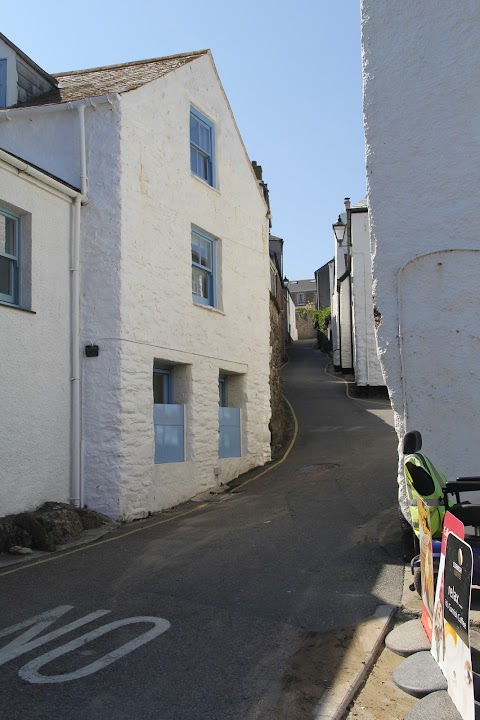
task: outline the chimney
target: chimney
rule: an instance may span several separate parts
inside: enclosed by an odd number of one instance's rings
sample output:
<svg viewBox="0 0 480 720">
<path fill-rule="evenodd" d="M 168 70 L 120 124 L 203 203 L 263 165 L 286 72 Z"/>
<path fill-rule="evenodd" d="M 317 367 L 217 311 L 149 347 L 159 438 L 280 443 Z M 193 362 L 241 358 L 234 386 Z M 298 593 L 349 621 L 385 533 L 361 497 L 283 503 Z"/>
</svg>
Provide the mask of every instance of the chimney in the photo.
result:
<svg viewBox="0 0 480 720">
<path fill-rule="evenodd" d="M 350 208 L 350 199 L 351 198 L 348 197 L 344 198 L 344 202 L 345 210 L 351 209 Z"/>
<path fill-rule="evenodd" d="M 263 181 L 262 174 L 262 166 L 258 165 L 256 161 L 252 161 L 251 163 L 255 174 L 258 181 L 261 182 Z"/>
</svg>

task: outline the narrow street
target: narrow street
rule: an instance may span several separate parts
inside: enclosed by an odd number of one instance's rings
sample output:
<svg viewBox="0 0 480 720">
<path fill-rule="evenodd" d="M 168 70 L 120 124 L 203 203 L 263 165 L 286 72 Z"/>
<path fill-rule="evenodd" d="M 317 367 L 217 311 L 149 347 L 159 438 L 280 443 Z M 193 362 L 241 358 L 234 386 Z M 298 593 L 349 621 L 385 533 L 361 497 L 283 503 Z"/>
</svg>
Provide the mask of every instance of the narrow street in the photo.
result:
<svg viewBox="0 0 480 720">
<path fill-rule="evenodd" d="M 354 400 L 347 396 L 345 382 L 327 373 L 326 356 L 312 349 L 313 341 L 301 341 L 290 350 L 290 362 L 284 367 L 285 391 L 298 417 L 299 431 L 295 446 L 284 463 L 229 495 L 215 496 L 204 506 L 190 502 L 176 519 L 160 523 L 162 516 L 126 526 L 96 545 L 54 556 L 52 561 L 0 569 L 0 648 L 2 716 L 10 719 L 117 720 L 136 718 L 162 720 L 298 720 L 314 717 L 314 709 L 323 688 L 329 685 L 342 647 L 337 633 L 370 617 L 379 604 L 400 602 L 403 574 L 396 504 L 396 439 L 386 401 Z M 13 641 L 32 627 L 24 622 L 61 606 L 71 606 L 51 626 L 46 622 L 23 638 L 24 647 Z M 133 623 L 109 627 L 111 632 L 93 634 L 110 623 L 141 616 L 165 619 L 168 623 Z M 61 635 L 59 629 L 101 609 L 106 612 Z M 131 644 L 120 657 L 101 658 L 127 643 Z M 66 644 L 92 631 L 91 642 Z M 5 630 L 21 623 L 25 625 L 6 635 Z M 152 636 L 134 640 L 153 627 Z M 96 662 L 89 675 L 81 669 Z M 57 636 L 41 640 L 58 628 Z"/>
</svg>

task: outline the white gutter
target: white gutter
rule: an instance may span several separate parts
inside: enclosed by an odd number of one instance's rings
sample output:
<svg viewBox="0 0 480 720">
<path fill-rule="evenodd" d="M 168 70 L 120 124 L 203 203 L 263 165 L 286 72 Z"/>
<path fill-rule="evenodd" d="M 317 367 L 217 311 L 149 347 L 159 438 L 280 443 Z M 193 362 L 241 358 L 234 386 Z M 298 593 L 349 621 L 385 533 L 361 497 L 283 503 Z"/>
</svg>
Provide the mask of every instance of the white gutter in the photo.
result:
<svg viewBox="0 0 480 720">
<path fill-rule="evenodd" d="M 109 103 L 112 107 L 120 98 L 118 92 L 65 103 L 0 110 L 0 120 L 10 121 L 15 119 L 65 111 L 77 111 L 79 119 L 80 189 L 80 193 L 51 178 L 40 171 L 0 150 L 0 157 L 20 170 L 66 194 L 74 200 L 74 212 L 71 242 L 71 358 L 72 405 L 71 414 L 71 504 L 77 507 L 83 506 L 82 444 L 81 369 L 82 356 L 80 346 L 80 252 L 81 230 L 81 205 L 89 203 L 86 153 L 85 108 L 90 105 L 94 110 L 100 104 Z"/>
</svg>

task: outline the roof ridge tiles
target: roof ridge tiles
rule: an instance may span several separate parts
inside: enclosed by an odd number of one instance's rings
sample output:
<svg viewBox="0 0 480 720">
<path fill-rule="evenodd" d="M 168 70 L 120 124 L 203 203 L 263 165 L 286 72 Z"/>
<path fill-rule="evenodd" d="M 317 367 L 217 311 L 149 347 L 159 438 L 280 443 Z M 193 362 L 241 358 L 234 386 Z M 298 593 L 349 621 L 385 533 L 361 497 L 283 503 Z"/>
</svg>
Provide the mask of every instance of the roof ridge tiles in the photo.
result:
<svg viewBox="0 0 480 720">
<path fill-rule="evenodd" d="M 208 49 L 201 50 L 151 58 L 108 65 L 63 72 L 52 73 L 51 76 L 56 79 L 63 77 L 74 75 L 86 74 L 90 73 L 139 65 L 152 64 L 152 63 L 191 57 L 195 57 L 207 54 L 210 50 Z"/>
</svg>

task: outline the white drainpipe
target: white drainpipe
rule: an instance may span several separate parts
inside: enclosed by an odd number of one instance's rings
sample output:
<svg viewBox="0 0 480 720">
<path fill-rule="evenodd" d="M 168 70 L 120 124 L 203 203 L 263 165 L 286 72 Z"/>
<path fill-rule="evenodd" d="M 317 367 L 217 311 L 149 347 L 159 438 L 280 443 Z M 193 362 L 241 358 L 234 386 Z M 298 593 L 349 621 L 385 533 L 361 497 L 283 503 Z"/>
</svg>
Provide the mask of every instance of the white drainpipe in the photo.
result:
<svg viewBox="0 0 480 720">
<path fill-rule="evenodd" d="M 81 372 L 80 327 L 80 255 L 81 233 L 81 200 L 77 197 L 74 207 L 74 222 L 71 253 L 71 339 L 72 387 L 71 396 L 72 404 L 71 427 L 71 504 L 76 507 L 83 507 L 82 446 L 82 433 Z M 87 194 L 88 189 L 86 167 L 85 112 L 85 103 L 77 106 L 79 123 L 80 179 L 82 195 L 88 203 Z"/>
<path fill-rule="evenodd" d="M 72 388 L 71 441 L 71 504 L 77 507 L 83 506 L 82 448 L 81 366 L 80 329 L 80 252 L 81 230 L 81 205 L 88 203 L 88 190 L 85 123 L 85 108 L 89 105 L 94 109 L 101 104 L 108 103 L 113 107 L 114 102 L 118 102 L 120 95 L 114 93 L 67 103 L 9 109 L 0 111 L 0 120 L 12 121 L 17 117 L 32 117 L 48 113 L 77 110 L 79 121 L 80 185 L 81 193 L 71 190 L 67 194 L 74 199 L 74 212 L 71 251 L 71 373 Z M 45 182 L 45 175 L 19 160 L 19 168 L 33 176 L 40 175 L 40 179 Z M 53 187 L 58 186 L 64 191 L 66 186 L 52 179 L 50 183 Z M 12 163 L 11 155 L 7 160 Z"/>
</svg>

